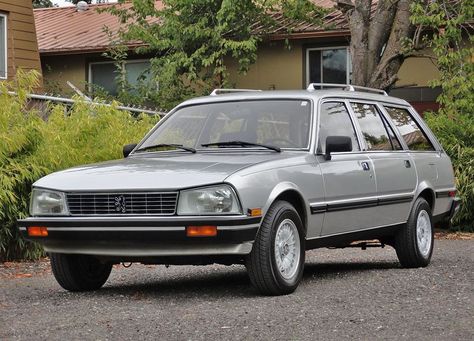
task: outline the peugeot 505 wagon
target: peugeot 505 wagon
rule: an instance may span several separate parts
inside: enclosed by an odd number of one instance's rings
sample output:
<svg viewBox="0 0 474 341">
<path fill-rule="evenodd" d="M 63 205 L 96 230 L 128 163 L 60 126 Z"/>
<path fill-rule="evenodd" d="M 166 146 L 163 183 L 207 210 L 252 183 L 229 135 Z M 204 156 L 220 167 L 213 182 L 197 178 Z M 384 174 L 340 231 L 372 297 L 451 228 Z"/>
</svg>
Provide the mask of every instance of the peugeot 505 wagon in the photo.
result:
<svg viewBox="0 0 474 341">
<path fill-rule="evenodd" d="M 62 287 L 71 291 L 96 290 L 105 284 L 114 263 L 139 262 L 147 264 L 245 264 L 252 284 L 263 294 L 275 295 L 292 293 L 302 279 L 306 250 L 323 247 L 374 246 L 393 246 L 403 268 L 428 266 L 433 250 L 433 226 L 436 221 L 449 222 L 459 206 L 450 160 L 430 130 L 407 101 L 388 96 L 384 91 L 345 85 L 311 84 L 307 90 L 283 91 L 216 90 L 209 96 L 186 101 L 167 114 L 138 144 L 124 146 L 124 159 L 82 166 L 50 174 L 34 184 L 31 197 L 30 218 L 17 221 L 24 238 L 41 243 L 50 256 L 53 274 Z"/>
</svg>

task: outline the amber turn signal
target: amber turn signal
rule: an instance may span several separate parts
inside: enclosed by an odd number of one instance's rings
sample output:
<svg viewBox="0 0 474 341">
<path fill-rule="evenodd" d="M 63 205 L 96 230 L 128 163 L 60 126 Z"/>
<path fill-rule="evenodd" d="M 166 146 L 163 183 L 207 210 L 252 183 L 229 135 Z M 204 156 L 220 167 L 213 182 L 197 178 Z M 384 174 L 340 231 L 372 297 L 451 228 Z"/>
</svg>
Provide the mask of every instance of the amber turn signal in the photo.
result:
<svg viewBox="0 0 474 341">
<path fill-rule="evenodd" d="M 248 215 L 253 217 L 257 217 L 262 215 L 262 209 L 260 208 L 250 208 L 252 209 L 248 209 Z"/>
<path fill-rule="evenodd" d="M 189 226 L 186 228 L 186 232 L 188 237 L 213 237 L 217 235 L 217 226 L 210 226 L 206 225 L 204 226 Z"/>
<path fill-rule="evenodd" d="M 27 228 L 28 236 L 33 237 L 44 237 L 48 236 L 48 232 L 47 227 L 39 226 L 32 226 Z"/>
</svg>

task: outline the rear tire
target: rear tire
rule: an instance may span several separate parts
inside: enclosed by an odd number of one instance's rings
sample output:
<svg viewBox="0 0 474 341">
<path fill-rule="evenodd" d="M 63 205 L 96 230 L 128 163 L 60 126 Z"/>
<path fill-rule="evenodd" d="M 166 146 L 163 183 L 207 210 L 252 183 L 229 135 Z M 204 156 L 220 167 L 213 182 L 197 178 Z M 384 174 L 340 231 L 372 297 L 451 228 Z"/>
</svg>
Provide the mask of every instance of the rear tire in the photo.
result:
<svg viewBox="0 0 474 341">
<path fill-rule="evenodd" d="M 102 263 L 96 258 L 92 256 L 68 254 L 50 253 L 50 258 L 52 270 L 55 277 L 60 286 L 69 291 L 87 291 L 96 290 L 102 287 L 107 280 L 111 272 L 112 265 Z"/>
<path fill-rule="evenodd" d="M 395 247 L 400 264 L 406 268 L 426 267 L 430 262 L 433 250 L 434 238 L 433 220 L 430 206 L 424 198 L 418 198 L 415 202 L 406 225 L 399 231 L 395 238 Z"/>
<path fill-rule="evenodd" d="M 250 279 L 254 287 L 260 292 L 265 295 L 282 295 L 292 293 L 298 286 L 303 274 L 305 255 L 305 240 L 303 230 L 303 225 L 300 217 L 294 207 L 286 201 L 276 201 L 269 209 L 257 234 L 256 239 L 253 245 L 252 251 L 246 260 L 246 265 Z"/>
</svg>

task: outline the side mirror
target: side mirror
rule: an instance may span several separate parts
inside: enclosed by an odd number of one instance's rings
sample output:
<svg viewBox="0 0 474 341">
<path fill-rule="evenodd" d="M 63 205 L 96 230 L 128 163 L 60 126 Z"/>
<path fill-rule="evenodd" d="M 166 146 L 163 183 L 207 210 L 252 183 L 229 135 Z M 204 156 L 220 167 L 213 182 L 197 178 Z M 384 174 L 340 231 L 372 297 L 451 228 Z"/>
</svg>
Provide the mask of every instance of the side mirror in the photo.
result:
<svg viewBox="0 0 474 341">
<path fill-rule="evenodd" d="M 352 151 L 352 141 L 350 137 L 346 136 L 328 136 L 326 139 L 326 146 L 325 159 L 327 160 L 331 160 L 331 153 L 336 152 L 348 152 Z"/>
<path fill-rule="evenodd" d="M 123 155 L 125 159 L 137 145 L 137 143 L 132 143 L 134 144 L 128 144 L 123 147 Z"/>
</svg>

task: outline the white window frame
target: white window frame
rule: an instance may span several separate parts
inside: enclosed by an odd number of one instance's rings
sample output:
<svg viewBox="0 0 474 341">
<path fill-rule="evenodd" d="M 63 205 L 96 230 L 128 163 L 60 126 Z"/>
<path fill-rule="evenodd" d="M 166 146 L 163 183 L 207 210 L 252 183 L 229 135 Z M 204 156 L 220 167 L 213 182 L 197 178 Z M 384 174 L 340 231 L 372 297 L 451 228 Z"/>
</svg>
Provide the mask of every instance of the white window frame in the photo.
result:
<svg viewBox="0 0 474 341">
<path fill-rule="evenodd" d="M 4 63 L 5 69 L 5 75 L 3 76 L 0 75 L 0 79 L 3 80 L 9 79 L 8 78 L 8 15 L 6 14 L 0 13 L 0 17 L 4 17 L 5 35 L 4 47 L 5 51 L 5 65 Z"/>
<path fill-rule="evenodd" d="M 351 81 L 351 60 L 350 51 L 348 46 L 327 46 L 323 47 L 311 48 L 306 48 L 306 73 L 305 71 L 306 77 L 306 88 L 310 83 L 310 64 L 309 55 L 310 51 L 324 51 L 338 49 L 344 49 L 347 51 L 346 66 L 346 81 L 348 85 Z M 323 68 L 322 58 L 323 54 L 321 52 L 320 69 L 321 79 L 320 83 L 324 83 L 324 79 Z"/>
<path fill-rule="evenodd" d="M 112 61 L 100 61 L 98 62 L 89 62 L 88 67 L 88 84 L 89 92 L 92 91 L 92 85 L 95 84 L 91 81 L 93 80 L 92 73 L 92 66 L 95 65 L 112 64 L 116 64 L 116 62 Z M 124 68 L 126 64 L 140 63 L 143 62 L 150 62 L 150 59 L 147 59 L 144 58 L 140 59 L 135 59 L 122 61 L 121 64 L 122 68 Z"/>
</svg>

